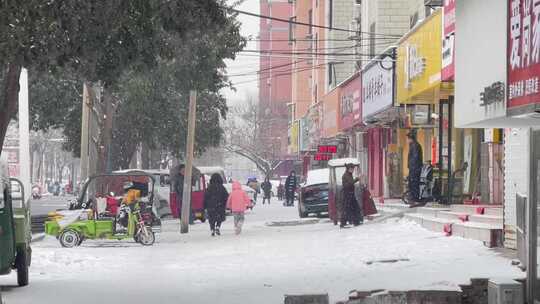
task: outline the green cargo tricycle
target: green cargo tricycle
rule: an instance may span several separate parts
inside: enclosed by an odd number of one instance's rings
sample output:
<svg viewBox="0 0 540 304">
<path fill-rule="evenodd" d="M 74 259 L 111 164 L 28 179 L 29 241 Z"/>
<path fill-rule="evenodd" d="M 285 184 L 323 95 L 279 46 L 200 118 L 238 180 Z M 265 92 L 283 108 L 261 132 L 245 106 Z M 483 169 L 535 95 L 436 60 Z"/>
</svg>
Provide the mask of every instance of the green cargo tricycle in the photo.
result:
<svg viewBox="0 0 540 304">
<path fill-rule="evenodd" d="M 95 240 L 99 239 L 118 240 L 132 239 L 144 246 L 154 245 L 155 239 L 155 232 L 161 230 L 156 223 L 156 219 L 152 206 L 155 181 L 152 175 L 142 173 L 114 174 L 110 174 L 93 176 L 87 180 L 77 201 L 81 205 L 72 206 L 71 210 L 62 212 L 53 220 L 45 222 L 45 231 L 47 235 L 55 236 L 63 247 L 70 248 L 81 245 L 83 241 L 88 239 Z M 122 203 L 123 196 L 118 197 L 114 194 L 122 191 L 126 192 L 130 190 L 137 190 L 142 194 L 135 202 L 128 205 Z M 100 208 L 100 202 L 107 205 Z"/>
<path fill-rule="evenodd" d="M 29 267 L 31 263 L 31 249 L 30 245 L 31 239 L 31 221 L 29 207 L 25 201 L 24 188 L 21 182 L 17 179 L 9 178 L 7 166 L 6 162 L 0 161 L 0 275 L 5 275 L 10 273 L 13 269 L 17 269 L 17 281 L 19 286 L 24 286 L 28 285 L 29 279 Z"/>
</svg>

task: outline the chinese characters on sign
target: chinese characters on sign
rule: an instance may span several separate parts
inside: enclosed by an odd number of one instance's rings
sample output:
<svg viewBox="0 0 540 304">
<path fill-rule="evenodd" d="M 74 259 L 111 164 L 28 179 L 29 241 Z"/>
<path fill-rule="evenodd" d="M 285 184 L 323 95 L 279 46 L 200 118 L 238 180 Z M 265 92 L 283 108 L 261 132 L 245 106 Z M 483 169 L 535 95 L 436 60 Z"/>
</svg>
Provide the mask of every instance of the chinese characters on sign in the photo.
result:
<svg viewBox="0 0 540 304">
<path fill-rule="evenodd" d="M 314 155 L 314 160 L 317 161 L 329 161 L 331 158 L 331 154 L 318 153 Z"/>
<path fill-rule="evenodd" d="M 515 109 L 515 108 L 540 104 L 540 90 L 539 86 L 540 68 L 540 0 L 508 0 L 509 12 L 508 41 L 508 110 Z"/>
<path fill-rule="evenodd" d="M 342 88 L 340 95 L 340 129 L 343 130 L 349 129 L 362 122 L 360 118 L 361 114 L 361 93 L 362 79 L 360 74 L 356 74 L 353 78 L 348 80 L 347 82 Z"/>
<path fill-rule="evenodd" d="M 349 94 L 345 95 L 345 94 L 341 96 L 341 106 L 340 104 L 341 110 L 341 115 L 344 116 L 351 114 L 353 111 L 353 96 Z"/>
<path fill-rule="evenodd" d="M 393 83 L 394 77 L 393 61 L 389 55 L 380 61 L 374 61 L 363 70 L 362 80 L 363 84 L 362 97 L 363 104 L 362 115 L 364 120 L 370 116 L 378 113 L 393 105 L 393 91 L 394 85 Z"/>
<path fill-rule="evenodd" d="M 327 154 L 333 154 L 337 153 L 337 146 L 335 145 L 322 145 L 318 146 L 318 153 Z"/>
<path fill-rule="evenodd" d="M 487 87 L 485 87 L 483 92 L 481 93 L 480 94 L 480 100 L 483 102 L 479 105 L 481 106 L 486 106 L 492 104 L 504 102 L 504 93 L 505 91 L 503 82 L 496 82 L 491 85 Z"/>
<path fill-rule="evenodd" d="M 455 16 L 456 0 L 444 0 L 444 16 L 443 35 L 442 58 L 442 66 L 441 77 L 442 81 L 450 81 L 454 79 L 454 58 L 455 54 L 454 50 L 455 38 Z"/>
<path fill-rule="evenodd" d="M 405 87 L 410 88 L 412 81 L 420 77 L 424 73 L 426 65 L 426 59 L 421 56 L 416 45 L 408 45 L 406 49 L 406 56 L 407 56 L 405 64 L 405 72 L 406 76 Z"/>
</svg>

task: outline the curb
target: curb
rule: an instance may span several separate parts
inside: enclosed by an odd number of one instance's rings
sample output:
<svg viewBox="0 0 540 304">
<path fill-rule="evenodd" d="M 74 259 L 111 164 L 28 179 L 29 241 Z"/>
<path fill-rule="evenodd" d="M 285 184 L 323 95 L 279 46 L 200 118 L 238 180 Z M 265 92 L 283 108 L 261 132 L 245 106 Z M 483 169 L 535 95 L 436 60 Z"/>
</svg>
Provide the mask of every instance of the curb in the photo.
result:
<svg viewBox="0 0 540 304">
<path fill-rule="evenodd" d="M 309 219 L 305 220 L 299 220 L 285 221 L 281 221 L 269 222 L 265 223 L 266 226 L 275 227 L 294 226 L 306 225 L 315 224 L 319 223 L 321 221 L 318 219 Z"/>
</svg>

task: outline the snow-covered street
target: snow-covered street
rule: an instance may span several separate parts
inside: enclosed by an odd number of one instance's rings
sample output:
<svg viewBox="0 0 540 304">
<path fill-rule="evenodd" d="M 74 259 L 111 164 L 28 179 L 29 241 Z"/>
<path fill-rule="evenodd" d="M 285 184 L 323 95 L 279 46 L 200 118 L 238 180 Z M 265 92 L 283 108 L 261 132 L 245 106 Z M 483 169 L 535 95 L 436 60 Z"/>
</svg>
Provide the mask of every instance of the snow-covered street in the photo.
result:
<svg viewBox="0 0 540 304">
<path fill-rule="evenodd" d="M 253 212 L 247 214 L 244 232 L 239 236 L 234 236 L 231 217 L 224 224 L 221 237 L 211 238 L 207 224 L 195 224 L 188 235 L 180 235 L 178 221 L 169 221 L 164 224 L 164 230 L 153 247 L 143 247 L 133 242 L 99 241 L 86 241 L 81 247 L 72 249 L 61 248 L 57 240 L 52 238 L 33 244 L 33 259 L 29 287 L 17 288 L 15 276 L 0 277 L 4 300 L 9 304 L 53 303 L 58 304 L 137 303 L 231 303 L 283 303 L 283 294 L 316 293 L 328 292 L 332 300 L 346 299 L 349 290 L 382 288 L 391 289 L 456 289 L 458 283 L 466 283 L 472 277 L 524 276 L 506 259 L 501 257 L 478 242 L 429 232 L 411 222 L 393 219 L 386 222 L 341 230 L 326 219 L 317 224 L 288 227 L 269 227 L 264 224 L 269 221 L 298 219 L 297 208 L 284 208 L 277 200 L 271 205 L 257 205 Z M 386 259 L 404 259 L 395 263 L 376 263 Z"/>
</svg>

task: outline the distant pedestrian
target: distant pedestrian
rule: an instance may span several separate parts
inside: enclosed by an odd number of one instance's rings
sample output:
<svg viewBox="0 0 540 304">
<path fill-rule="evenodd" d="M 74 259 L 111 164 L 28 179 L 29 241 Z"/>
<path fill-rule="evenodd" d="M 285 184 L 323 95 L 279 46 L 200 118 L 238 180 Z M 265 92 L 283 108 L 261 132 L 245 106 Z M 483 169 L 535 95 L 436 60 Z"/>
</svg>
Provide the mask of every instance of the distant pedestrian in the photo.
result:
<svg viewBox="0 0 540 304">
<path fill-rule="evenodd" d="M 266 199 L 268 202 L 268 204 L 270 204 L 271 196 L 272 185 L 268 177 L 266 177 L 264 182 L 261 185 L 261 187 L 263 191 L 263 202 L 261 203 L 265 204 Z"/>
<path fill-rule="evenodd" d="M 244 215 L 246 210 L 250 203 L 250 199 L 248 195 L 243 191 L 240 182 L 234 181 L 232 185 L 232 190 L 228 198 L 227 203 L 227 207 L 231 210 L 234 217 L 234 222 L 235 234 L 237 235 L 241 233 L 244 220 Z"/>
<path fill-rule="evenodd" d="M 360 225 L 361 210 L 355 195 L 355 184 L 360 179 L 352 177 L 355 169 L 355 166 L 352 164 L 345 164 L 346 170 L 342 177 L 342 206 L 340 222 L 340 227 L 345 227 L 349 223 L 355 226 Z"/>
<path fill-rule="evenodd" d="M 225 214 L 226 206 L 229 194 L 228 193 L 223 185 L 223 180 L 220 174 L 216 173 L 211 176 L 208 188 L 205 193 L 204 202 L 204 207 L 208 215 L 209 222 L 212 236 L 216 235 L 221 235 L 220 232 L 221 223 L 225 220 Z"/>
<path fill-rule="evenodd" d="M 277 196 L 279 201 L 282 201 L 284 198 L 284 194 L 285 190 L 283 185 L 280 180 L 280 182 L 277 189 Z"/>
<path fill-rule="evenodd" d="M 297 189 L 297 180 L 295 171 L 291 171 L 285 182 L 285 192 L 286 200 L 285 205 L 288 206 L 294 206 L 294 203 L 295 193 Z"/>
<path fill-rule="evenodd" d="M 254 201 L 257 202 L 257 197 L 260 192 L 261 188 L 257 179 L 255 178 L 250 178 L 248 181 L 247 185 L 255 191 L 254 196 Z"/>
</svg>

